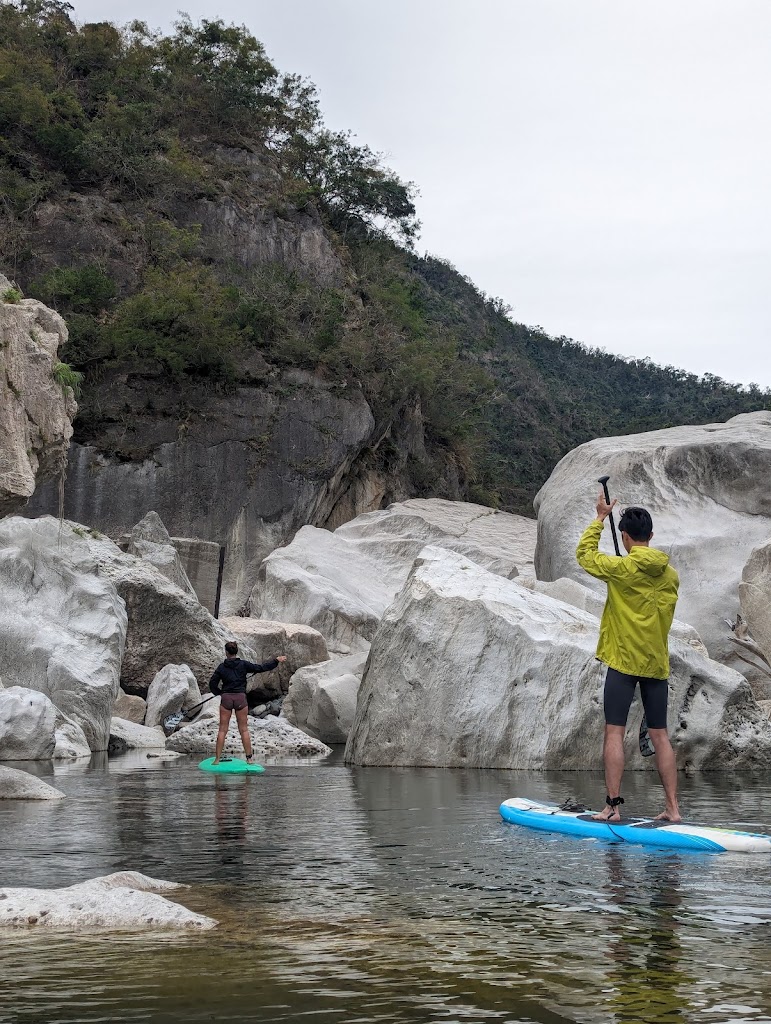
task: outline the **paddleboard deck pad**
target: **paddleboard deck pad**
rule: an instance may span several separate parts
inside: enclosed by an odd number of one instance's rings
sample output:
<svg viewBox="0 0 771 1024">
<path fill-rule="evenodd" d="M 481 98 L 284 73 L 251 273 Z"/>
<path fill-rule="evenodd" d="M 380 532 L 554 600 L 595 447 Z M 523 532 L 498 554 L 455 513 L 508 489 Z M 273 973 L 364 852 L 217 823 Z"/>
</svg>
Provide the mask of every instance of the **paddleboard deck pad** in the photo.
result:
<svg viewBox="0 0 771 1024">
<path fill-rule="evenodd" d="M 198 767 L 204 771 L 223 774 L 235 774 L 258 773 L 264 772 L 264 768 L 260 765 L 255 763 L 249 763 L 242 759 L 234 758 L 226 761 L 224 760 L 217 764 L 214 764 L 214 758 L 208 758 L 199 763 Z"/>
<path fill-rule="evenodd" d="M 500 805 L 500 813 L 504 821 L 538 830 L 615 843 L 623 842 L 651 847 L 714 852 L 771 853 L 771 836 L 728 829 L 709 827 L 691 823 L 673 824 L 648 818 L 624 818 L 619 822 L 602 822 L 591 819 L 595 812 L 587 811 L 580 813 L 563 810 L 557 806 L 523 798 L 511 798 Z"/>
</svg>

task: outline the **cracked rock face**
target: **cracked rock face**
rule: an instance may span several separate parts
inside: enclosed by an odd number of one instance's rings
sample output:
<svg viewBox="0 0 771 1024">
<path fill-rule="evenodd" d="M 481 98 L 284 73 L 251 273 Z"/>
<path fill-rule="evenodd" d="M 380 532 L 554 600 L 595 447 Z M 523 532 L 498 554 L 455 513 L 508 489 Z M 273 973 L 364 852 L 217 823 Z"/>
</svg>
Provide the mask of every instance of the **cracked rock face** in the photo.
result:
<svg viewBox="0 0 771 1024">
<path fill-rule="evenodd" d="M 71 422 L 78 409 L 71 389 L 60 385 L 53 377 L 59 347 L 67 340 L 67 329 L 61 317 L 37 300 L 25 299 L 15 303 L 2 300 L 12 284 L 0 274 L 0 517 L 8 515 L 22 508 L 34 492 L 36 485 L 61 474 L 67 464 L 67 451 L 72 432 Z"/>
<path fill-rule="evenodd" d="M 712 658 L 746 675 L 758 697 L 771 696 L 767 677 L 739 659 L 726 620 L 734 621 L 739 608 L 739 587 L 743 570 L 753 549 L 768 542 L 771 530 L 771 411 L 741 414 L 724 423 L 670 428 L 641 434 L 596 439 L 576 448 L 561 460 L 534 500 L 538 518 L 538 540 L 535 562 L 538 579 L 549 581 L 568 576 L 604 596 L 605 585 L 580 570 L 574 552 L 581 533 L 594 516 L 600 476 L 610 474 L 609 491 L 620 505 L 642 505 L 650 511 L 653 521 L 653 545 L 668 553 L 681 581 L 676 617 L 697 629 Z M 601 551 L 614 554 L 610 532 L 606 527 L 601 542 Z"/>
<path fill-rule="evenodd" d="M 392 505 L 386 510 L 365 514 L 331 532 L 311 527 L 301 529 L 290 544 L 271 553 L 260 568 L 259 580 L 251 596 L 252 612 L 260 617 L 306 623 L 322 633 L 331 652 L 346 654 L 367 650 L 384 612 L 403 585 L 418 554 L 428 544 L 436 543 L 463 554 L 491 571 L 506 577 L 518 576 L 518 565 L 532 565 L 536 523 L 523 517 L 494 511 L 471 503 L 416 499 Z"/>
<path fill-rule="evenodd" d="M 282 706 L 281 717 L 326 744 L 345 744 L 355 716 L 357 696 L 368 655 L 364 652 L 357 654 L 301 668 L 292 677 L 288 694 Z"/>
<path fill-rule="evenodd" d="M 423 550 L 402 590 L 387 611 L 375 635 L 359 693 L 355 720 L 346 749 L 346 760 L 353 764 L 555 770 L 601 770 L 602 759 L 604 667 L 594 659 L 600 621 L 593 615 L 491 573 L 454 552 L 432 547 Z M 771 725 L 743 676 L 709 659 L 682 640 L 671 641 L 670 732 L 679 767 L 699 770 L 771 768 Z M 637 701 L 632 707 L 625 743 L 629 769 L 653 768 L 637 751 L 637 733 L 642 711 Z"/>
</svg>

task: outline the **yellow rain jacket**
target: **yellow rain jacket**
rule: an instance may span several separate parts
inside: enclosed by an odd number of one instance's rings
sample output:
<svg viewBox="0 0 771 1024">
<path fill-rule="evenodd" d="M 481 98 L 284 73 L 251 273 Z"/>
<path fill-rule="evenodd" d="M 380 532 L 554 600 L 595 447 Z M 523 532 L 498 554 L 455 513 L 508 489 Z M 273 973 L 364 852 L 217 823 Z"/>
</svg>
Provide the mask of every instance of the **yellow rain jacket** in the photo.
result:
<svg viewBox="0 0 771 1024">
<path fill-rule="evenodd" d="M 679 583 L 678 573 L 669 565 L 669 556 L 656 549 L 636 545 L 627 556 L 609 556 L 599 552 L 598 547 L 604 524 L 595 519 L 582 534 L 576 552 L 577 561 L 585 571 L 607 583 L 607 597 L 601 621 L 599 641 L 596 656 L 609 667 L 626 674 L 655 679 L 666 679 L 669 675 L 668 635 L 674 615 Z"/>
</svg>

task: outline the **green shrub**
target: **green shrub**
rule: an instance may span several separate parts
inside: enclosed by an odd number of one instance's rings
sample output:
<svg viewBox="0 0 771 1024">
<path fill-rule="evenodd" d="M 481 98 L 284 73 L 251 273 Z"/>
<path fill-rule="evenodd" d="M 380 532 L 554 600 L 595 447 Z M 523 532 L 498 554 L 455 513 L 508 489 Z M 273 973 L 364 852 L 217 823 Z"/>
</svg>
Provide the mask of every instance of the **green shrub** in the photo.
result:
<svg viewBox="0 0 771 1024">
<path fill-rule="evenodd" d="M 73 369 L 68 363 L 58 362 L 53 366 L 52 373 L 53 379 L 58 383 L 63 390 L 70 388 L 73 392 L 76 398 L 80 397 L 83 374 Z"/>
<path fill-rule="evenodd" d="M 18 304 L 23 298 L 21 291 L 14 287 L 8 287 L 2 294 L 2 298 L 3 302 L 11 304 Z"/>
</svg>

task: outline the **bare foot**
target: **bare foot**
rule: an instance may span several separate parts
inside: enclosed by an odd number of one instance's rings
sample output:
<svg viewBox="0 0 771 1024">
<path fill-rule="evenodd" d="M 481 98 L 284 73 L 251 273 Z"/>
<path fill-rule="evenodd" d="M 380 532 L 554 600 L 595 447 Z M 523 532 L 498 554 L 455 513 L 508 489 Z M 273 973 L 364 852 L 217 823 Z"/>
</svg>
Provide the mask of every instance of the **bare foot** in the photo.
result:
<svg viewBox="0 0 771 1024">
<path fill-rule="evenodd" d="M 214 759 L 212 763 L 214 765 L 216 765 L 220 763 L 219 759 Z"/>
<path fill-rule="evenodd" d="M 620 821 L 621 817 L 617 807 L 607 807 L 601 812 L 592 816 L 592 820 L 611 823 Z"/>
<path fill-rule="evenodd" d="M 659 820 L 666 821 L 672 824 L 681 823 L 683 818 L 679 815 L 679 810 L 674 809 L 672 810 L 666 810 L 655 817 L 654 820 Z"/>
</svg>

